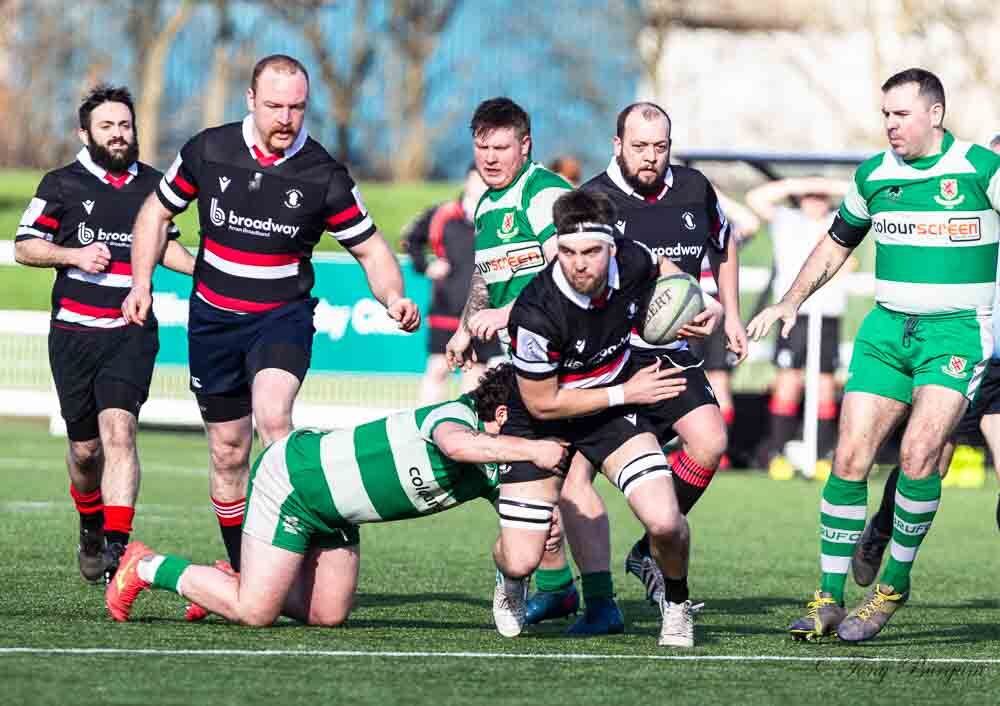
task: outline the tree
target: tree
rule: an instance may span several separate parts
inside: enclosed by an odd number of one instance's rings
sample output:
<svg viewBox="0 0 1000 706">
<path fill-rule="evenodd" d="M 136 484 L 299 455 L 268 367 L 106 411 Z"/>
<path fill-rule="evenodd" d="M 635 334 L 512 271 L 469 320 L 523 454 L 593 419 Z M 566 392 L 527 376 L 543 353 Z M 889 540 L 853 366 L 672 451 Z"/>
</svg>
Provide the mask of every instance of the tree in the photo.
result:
<svg viewBox="0 0 1000 706">
<path fill-rule="evenodd" d="M 430 147 L 438 131 L 428 128 L 425 111 L 428 88 L 427 63 L 437 47 L 441 35 L 448 25 L 459 5 L 459 0 L 392 0 L 388 34 L 402 62 L 401 80 L 399 88 L 402 93 L 396 128 L 397 151 L 390 164 L 392 178 L 399 180 L 412 180 L 424 178 L 427 174 L 430 158 Z"/>
<path fill-rule="evenodd" d="M 319 13 L 332 3 L 323 0 L 300 0 L 299 2 L 279 4 L 276 9 L 287 22 L 296 27 L 308 44 L 319 67 L 319 75 L 328 92 L 328 111 L 334 120 L 337 146 L 336 158 L 343 163 L 350 162 L 350 143 L 356 108 L 363 84 L 370 74 L 374 64 L 375 54 L 374 34 L 370 28 L 371 0 L 355 0 L 347 59 L 344 65 L 339 64 L 331 47 L 332 43 L 325 33 L 322 23 L 318 21 Z"/>
</svg>

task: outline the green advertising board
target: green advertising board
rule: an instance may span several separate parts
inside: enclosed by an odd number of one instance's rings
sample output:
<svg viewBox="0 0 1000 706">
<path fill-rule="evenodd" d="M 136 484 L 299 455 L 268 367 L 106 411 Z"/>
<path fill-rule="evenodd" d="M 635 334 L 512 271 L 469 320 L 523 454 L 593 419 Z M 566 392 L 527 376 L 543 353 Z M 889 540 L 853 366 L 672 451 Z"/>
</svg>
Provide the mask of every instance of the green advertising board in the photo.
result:
<svg viewBox="0 0 1000 706">
<path fill-rule="evenodd" d="M 427 345 L 426 311 L 430 300 L 430 282 L 415 272 L 407 259 L 400 258 L 406 292 L 420 307 L 425 319 L 420 329 L 411 335 L 401 332 L 369 290 L 364 272 L 358 263 L 348 255 L 316 256 L 313 260 L 316 282 L 312 294 L 319 299 L 314 318 L 315 334 L 313 346 L 311 370 L 320 372 L 381 373 L 422 373 L 426 365 Z M 157 364 L 187 365 L 187 332 L 188 302 L 191 292 L 191 278 L 160 267 L 154 273 L 154 307 L 160 327 L 160 349 Z"/>
</svg>

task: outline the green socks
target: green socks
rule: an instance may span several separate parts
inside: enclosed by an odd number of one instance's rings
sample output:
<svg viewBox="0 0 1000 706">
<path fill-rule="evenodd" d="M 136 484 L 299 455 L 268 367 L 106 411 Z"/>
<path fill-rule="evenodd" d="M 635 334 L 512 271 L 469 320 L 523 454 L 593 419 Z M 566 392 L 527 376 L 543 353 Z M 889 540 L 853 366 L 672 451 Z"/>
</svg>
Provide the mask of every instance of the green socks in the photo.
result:
<svg viewBox="0 0 1000 706">
<path fill-rule="evenodd" d="M 573 581 L 573 575 L 568 563 L 557 569 L 540 569 L 535 572 L 535 581 L 537 590 L 547 592 L 559 591 L 568 587 Z"/>
<path fill-rule="evenodd" d="M 930 527 L 939 505 L 941 494 L 941 477 L 935 472 L 926 478 L 919 480 L 912 480 L 904 474 L 900 474 L 896 491 L 892 535 L 890 546 L 890 556 L 882 574 L 880 584 L 892 586 L 896 592 L 904 593 L 910 589 L 910 574 L 918 549 Z"/>
<path fill-rule="evenodd" d="M 867 505 L 867 480 L 857 481 L 844 480 L 831 473 L 822 491 L 820 519 L 821 551 L 821 591 L 830 593 L 839 604 L 843 604 L 846 579 L 855 545 L 864 529 Z"/>
<path fill-rule="evenodd" d="M 612 599 L 614 594 L 612 577 L 610 571 L 602 571 L 600 572 L 588 573 L 582 574 L 581 579 L 583 594 L 585 603 L 590 604 L 591 601 L 597 599 Z"/>
</svg>

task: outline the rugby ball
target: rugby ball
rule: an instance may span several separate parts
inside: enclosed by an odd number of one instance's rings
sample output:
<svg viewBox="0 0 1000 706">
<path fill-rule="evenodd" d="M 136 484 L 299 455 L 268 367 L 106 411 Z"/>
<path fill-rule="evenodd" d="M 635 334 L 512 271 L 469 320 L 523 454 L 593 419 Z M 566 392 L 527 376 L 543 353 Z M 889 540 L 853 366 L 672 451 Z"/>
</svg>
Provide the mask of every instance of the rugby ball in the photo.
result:
<svg viewBox="0 0 1000 706">
<path fill-rule="evenodd" d="M 675 340 L 679 331 L 705 309 L 702 293 L 697 281 L 691 276 L 685 273 L 677 273 L 659 277 L 655 285 L 646 308 L 641 337 L 648 343 L 655 345 L 663 345 Z"/>
</svg>

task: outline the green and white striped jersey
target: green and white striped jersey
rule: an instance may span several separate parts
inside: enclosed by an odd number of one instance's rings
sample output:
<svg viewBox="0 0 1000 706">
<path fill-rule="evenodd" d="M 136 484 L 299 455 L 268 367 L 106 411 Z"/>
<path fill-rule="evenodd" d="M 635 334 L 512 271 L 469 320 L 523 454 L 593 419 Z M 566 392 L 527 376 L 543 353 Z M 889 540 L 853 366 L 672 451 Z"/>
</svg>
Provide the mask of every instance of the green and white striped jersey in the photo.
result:
<svg viewBox="0 0 1000 706">
<path fill-rule="evenodd" d="M 552 205 L 558 197 L 572 189 L 571 185 L 560 176 L 535 162 L 528 161 L 509 186 L 502 189 L 488 190 L 479 201 L 475 217 L 476 235 L 475 251 L 476 270 L 486 281 L 491 309 L 502 307 L 513 301 L 524 287 L 546 264 L 542 246 L 555 232 L 552 216 Z"/>
<path fill-rule="evenodd" d="M 290 483 L 301 499 L 318 518 L 329 527 L 400 520 L 435 513 L 476 498 L 494 499 L 498 495 L 499 469 L 496 464 L 479 465 L 455 462 L 441 453 L 431 440 L 435 427 L 444 422 L 453 422 L 472 429 L 479 429 L 479 423 L 472 398 L 464 395 L 456 400 L 436 405 L 401 411 L 387 417 L 350 429 L 327 432 L 300 430 L 293 433 L 286 444 L 285 459 Z"/>
<path fill-rule="evenodd" d="M 853 183 L 842 204 L 830 235 L 841 244 L 854 247 L 870 229 L 876 235 L 876 302 L 889 310 L 910 314 L 937 314 L 962 312 L 989 314 L 992 309 L 997 270 L 1000 197 L 1000 156 L 983 147 L 955 139 L 950 132 L 945 132 L 941 154 L 906 162 L 888 150 L 863 162 L 855 173 Z"/>
</svg>

